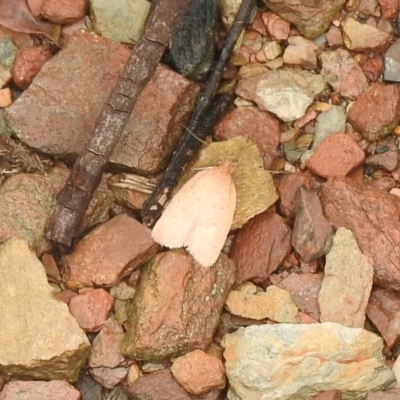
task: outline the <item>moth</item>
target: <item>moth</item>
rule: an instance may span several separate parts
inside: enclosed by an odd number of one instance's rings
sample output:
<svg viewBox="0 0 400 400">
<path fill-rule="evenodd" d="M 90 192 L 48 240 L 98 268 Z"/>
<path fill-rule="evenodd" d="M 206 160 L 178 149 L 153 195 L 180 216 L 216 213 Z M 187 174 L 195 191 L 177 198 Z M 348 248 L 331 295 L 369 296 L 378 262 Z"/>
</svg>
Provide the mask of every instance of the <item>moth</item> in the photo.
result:
<svg viewBox="0 0 400 400">
<path fill-rule="evenodd" d="M 236 205 L 236 189 L 232 177 L 233 167 L 228 160 L 219 165 L 200 171 L 184 184 L 172 199 L 155 225 L 151 234 L 154 240 L 160 244 L 169 248 L 178 248 L 185 247 L 197 262 L 205 267 L 210 267 L 216 262 L 231 228 Z"/>
</svg>

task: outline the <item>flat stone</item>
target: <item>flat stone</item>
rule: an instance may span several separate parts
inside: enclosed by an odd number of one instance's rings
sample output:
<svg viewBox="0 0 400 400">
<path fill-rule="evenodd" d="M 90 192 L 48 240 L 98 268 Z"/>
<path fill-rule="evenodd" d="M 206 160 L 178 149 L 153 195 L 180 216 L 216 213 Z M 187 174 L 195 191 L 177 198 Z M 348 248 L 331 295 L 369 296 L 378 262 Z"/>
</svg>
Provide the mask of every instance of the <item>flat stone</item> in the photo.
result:
<svg viewBox="0 0 400 400">
<path fill-rule="evenodd" d="M 130 50 L 125 46 L 87 32 L 77 32 L 70 39 L 65 47 L 54 57 L 44 65 L 29 88 L 5 111 L 5 117 L 9 126 L 22 142 L 33 148 L 56 157 L 68 156 L 72 160 L 82 151 L 98 116 L 123 66 L 130 54 Z M 165 167 L 164 158 L 169 157 L 178 141 L 199 89 L 197 85 L 166 67 L 160 65 L 140 96 L 121 136 L 110 158 L 110 162 L 140 171 L 155 173 Z"/>
<path fill-rule="evenodd" d="M 182 250 L 171 250 L 157 255 L 142 268 L 140 280 L 137 286 L 135 296 L 130 305 L 128 329 L 121 346 L 124 355 L 137 360 L 158 361 L 171 356 L 178 356 L 196 349 L 204 349 L 210 344 L 228 293 L 234 281 L 234 263 L 222 254 L 215 265 L 209 268 L 205 268 L 194 262 L 192 258 Z"/>
<path fill-rule="evenodd" d="M 67 305 L 53 298 L 52 288 L 48 284 L 44 268 L 33 252 L 29 248 L 26 242 L 21 239 L 12 238 L 0 247 L 0 270 L 2 274 L 0 281 L 0 291 L 1 295 L 0 312 L 2 316 L 0 324 L 0 337 L 10 339 L 0 341 L 0 372 L 6 376 L 27 379 L 63 380 L 76 381 L 81 368 L 86 362 L 89 352 L 90 345 L 86 336 L 69 312 Z"/>
<path fill-rule="evenodd" d="M 333 89 L 342 96 L 352 99 L 356 98 L 368 88 L 368 83 L 362 69 L 355 59 L 350 54 L 346 49 L 339 49 L 332 51 L 325 51 L 319 56 L 322 64 L 321 75 L 324 76 Z"/>
<path fill-rule="evenodd" d="M 389 45 L 393 35 L 390 33 L 384 32 L 370 25 L 361 23 L 350 17 L 344 22 L 343 27 L 344 43 L 349 50 L 356 51 L 385 51 Z"/>
<path fill-rule="evenodd" d="M 109 318 L 110 312 L 114 302 L 114 298 L 107 292 L 103 289 L 86 289 L 85 291 L 72 298 L 69 303 L 70 312 L 75 317 L 81 328 L 87 332 L 96 332 L 100 330 L 108 318 Z"/>
<path fill-rule="evenodd" d="M 151 258 L 157 251 L 159 247 L 153 240 L 149 229 L 127 214 L 121 214 L 95 228 L 80 241 L 72 253 L 63 257 L 62 262 L 64 268 L 63 281 L 71 281 L 86 286 L 113 286 L 129 275 L 137 268 Z"/>
<path fill-rule="evenodd" d="M 271 209 L 256 216 L 240 229 L 233 242 L 230 255 L 236 266 L 236 283 L 238 284 L 250 280 L 256 283 L 261 283 L 266 280 L 271 273 L 275 271 L 283 260 L 291 252 L 291 245 L 290 241 L 291 231 L 289 227 L 279 215 Z"/>
<path fill-rule="evenodd" d="M 270 169 L 273 159 L 277 156 L 280 136 L 280 128 L 278 119 L 267 112 L 255 108 L 243 107 L 238 107 L 224 116 L 214 127 L 214 135 L 221 140 L 227 140 L 239 135 L 248 137 L 258 146 L 263 160 L 265 169 Z"/>
<path fill-rule="evenodd" d="M 71 24 L 78 21 L 83 18 L 84 18 L 87 7 L 87 0 L 44 0 L 41 5 L 40 11 L 41 17 L 54 23 L 62 25 Z"/>
<path fill-rule="evenodd" d="M 318 46 L 312 41 L 304 38 L 300 36 L 291 36 L 287 39 L 289 44 L 286 48 L 283 55 L 283 60 L 286 64 L 301 65 L 311 68 L 315 68 L 317 65 L 317 54 Z"/>
<path fill-rule="evenodd" d="M 322 284 L 323 276 L 321 273 L 304 273 L 302 274 L 292 273 L 280 282 L 275 285 L 282 289 L 283 289 L 289 293 L 293 302 L 301 312 L 303 312 L 311 316 L 315 321 L 319 321 L 320 313 L 318 303 L 318 295 Z"/>
<path fill-rule="evenodd" d="M 381 191 L 369 186 L 357 183 L 345 178 L 333 178 L 320 187 L 319 193 L 324 213 L 327 219 L 333 224 L 335 228 L 344 227 L 352 231 L 363 254 L 371 257 L 374 261 L 374 283 L 392 290 L 400 290 L 400 200 L 397 196 Z"/>
<path fill-rule="evenodd" d="M 326 89 L 326 84 L 323 77 L 304 70 L 284 69 L 267 72 L 252 78 L 244 79 L 239 82 L 236 88 L 236 94 L 248 100 L 252 100 L 258 105 L 261 110 L 266 110 L 274 114 L 284 121 L 293 121 L 300 118 L 304 115 L 316 96 L 321 93 Z"/>
<path fill-rule="evenodd" d="M 345 0 L 341 0 L 337 1 L 329 0 L 328 1 L 320 0 L 309 2 L 301 2 L 290 0 L 281 1 L 279 0 L 263 0 L 269 9 L 273 11 L 286 21 L 293 23 L 306 38 L 311 39 L 315 38 L 323 33 L 327 30 L 329 24 L 334 18 L 345 2 Z"/>
<path fill-rule="evenodd" d="M 92 342 L 92 347 L 89 360 L 89 364 L 91 368 L 105 367 L 114 368 L 120 365 L 125 359 L 120 350 L 120 346 L 124 333 L 123 329 L 115 319 L 111 318 L 104 323 L 102 328 L 99 333 Z"/>
<path fill-rule="evenodd" d="M 347 134 L 338 132 L 331 135 L 321 143 L 310 158 L 307 164 L 307 168 L 314 174 L 327 179 L 331 177 L 342 177 L 347 175 L 363 163 L 365 159 L 365 154 L 363 150 L 353 138 Z"/>
<path fill-rule="evenodd" d="M 34 400 L 80 400 L 81 396 L 80 392 L 67 382 L 54 380 L 49 382 L 43 381 L 20 381 L 12 381 L 6 384 L 0 395 L 0 400 L 27 400 L 25 399 Z"/>
<path fill-rule="evenodd" d="M 397 85 L 389 85 L 378 82 L 376 82 L 354 102 L 348 113 L 348 121 L 369 141 L 374 141 L 390 134 L 400 120 L 400 91 Z"/>
<path fill-rule="evenodd" d="M 93 24 L 94 31 L 100 35 L 110 38 L 116 42 L 133 43 L 138 41 L 145 24 L 147 16 L 151 8 L 151 1 L 143 0 L 123 0 L 116 2 L 110 2 L 106 0 L 90 0 L 91 20 Z M 136 18 L 130 18 L 133 14 Z"/>
<path fill-rule="evenodd" d="M 38 256 L 51 249 L 51 243 L 46 238 L 46 231 L 56 203 L 56 195 L 64 186 L 70 171 L 65 168 L 56 167 L 49 173 L 45 175 L 37 173 L 25 174 L 19 174 L 9 178 L 0 188 L 0 242 L 4 242 L 12 237 L 17 236 L 27 241 L 30 247 L 35 250 Z M 110 192 L 102 183 L 95 192 L 87 210 L 82 225 L 85 230 L 92 226 L 108 219 L 108 211 L 112 200 Z"/>
<path fill-rule="evenodd" d="M 398 294 L 388 290 L 378 288 L 372 291 L 369 301 L 367 312 L 368 317 L 380 332 L 387 346 L 391 348 L 400 342 L 400 298 Z"/>
<path fill-rule="evenodd" d="M 224 365 L 219 358 L 208 354 L 201 350 L 196 350 L 175 359 L 171 367 L 171 373 L 178 383 L 188 392 L 195 395 L 199 395 L 213 390 L 224 389 L 226 382 Z"/>
<path fill-rule="evenodd" d="M 231 314 L 246 318 L 258 320 L 267 319 L 277 322 L 296 323 L 298 310 L 296 306 L 293 302 L 288 292 L 273 285 L 269 286 L 265 292 L 261 291 L 257 291 L 257 287 L 253 284 L 249 282 L 243 284 L 236 289 L 230 292 L 226 301 L 225 307 Z"/>
<path fill-rule="evenodd" d="M 367 304 L 371 292 L 373 277 L 373 262 L 372 258 L 364 255 L 360 250 L 353 234 L 350 230 L 340 227 L 336 232 L 333 239 L 333 245 L 326 257 L 326 261 L 324 270 L 325 274 L 319 294 L 318 300 L 321 316 L 320 318 L 321 322 L 336 322 L 349 327 L 364 327 Z"/>
<path fill-rule="evenodd" d="M 361 400 L 368 391 L 389 389 L 395 385 L 395 378 L 391 369 L 386 366 L 383 354 L 383 342 L 380 337 L 363 329 L 346 327 L 333 323 L 303 325 L 291 324 L 263 325 L 240 328 L 235 332 L 224 336 L 222 345 L 225 349 L 224 353 L 226 372 L 230 387 L 228 394 L 229 400 L 260 400 L 264 398 L 271 400 L 280 400 L 284 398 L 288 400 L 311 399 L 320 393 L 335 389 L 341 391 L 343 399 Z"/>
<path fill-rule="evenodd" d="M 115 368 L 111 368 L 102 367 L 98 368 L 91 368 L 89 371 L 93 378 L 103 386 L 107 389 L 112 389 L 121 383 L 126 377 L 128 373 L 128 369 L 123 367 Z"/>
<path fill-rule="evenodd" d="M 309 262 L 318 258 L 324 255 L 330 250 L 332 243 L 332 236 L 333 232 L 332 225 L 326 219 L 323 214 L 320 200 L 315 192 L 309 191 L 302 187 L 299 188 L 298 208 L 294 224 L 291 241 L 293 246 L 304 261 Z"/>
<path fill-rule="evenodd" d="M 392 136 L 388 136 L 379 141 L 376 145 L 375 153 L 366 158 L 365 164 L 368 165 L 391 172 L 395 170 L 398 166 L 399 162 L 399 157 L 396 142 Z"/>
<path fill-rule="evenodd" d="M 384 65 L 384 72 L 383 76 L 386 81 L 391 81 L 400 82 L 400 38 L 393 43 L 385 53 L 384 56 L 385 61 Z"/>
</svg>

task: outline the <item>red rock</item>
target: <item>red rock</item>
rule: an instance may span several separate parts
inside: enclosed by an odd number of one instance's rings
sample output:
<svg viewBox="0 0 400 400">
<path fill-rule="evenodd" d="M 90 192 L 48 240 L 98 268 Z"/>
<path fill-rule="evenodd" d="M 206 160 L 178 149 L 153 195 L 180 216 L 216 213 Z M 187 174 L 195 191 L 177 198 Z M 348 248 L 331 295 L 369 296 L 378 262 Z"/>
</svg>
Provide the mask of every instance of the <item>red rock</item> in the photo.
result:
<svg viewBox="0 0 400 400">
<path fill-rule="evenodd" d="M 221 254 L 215 265 L 211 268 L 205 268 L 194 262 L 192 258 L 183 250 L 171 250 L 157 255 L 142 268 L 139 282 L 136 288 L 135 301 L 132 305 L 126 333 L 121 345 L 122 351 L 127 357 L 139 360 L 162 360 L 168 357 L 181 355 L 196 349 L 206 349 L 211 342 L 229 291 L 234 282 L 234 264 L 225 254 Z"/>
<path fill-rule="evenodd" d="M 119 384 L 126 378 L 128 373 L 128 369 L 123 367 L 113 368 L 109 368 L 103 367 L 105 368 L 91 368 L 89 371 L 92 377 L 104 387 L 107 389 L 112 389 Z"/>
<path fill-rule="evenodd" d="M 318 258 L 326 254 L 331 249 L 333 230 L 331 225 L 324 217 L 319 199 L 315 192 L 308 191 L 302 187 L 299 188 L 298 208 L 294 224 L 291 241 L 293 246 L 304 261 L 309 262 Z"/>
<path fill-rule="evenodd" d="M 301 128 L 307 124 L 311 121 L 315 120 L 318 115 L 318 113 L 311 107 L 310 107 L 304 116 L 296 120 L 294 124 L 294 127 L 297 129 Z"/>
<path fill-rule="evenodd" d="M 175 381 L 169 369 L 164 370 L 156 373 L 144 375 L 140 377 L 130 386 L 127 389 L 128 394 L 133 398 L 141 397 L 150 399 L 165 400 L 217 400 L 221 394 L 221 390 L 215 390 L 203 395 L 195 396 L 189 394 Z"/>
<path fill-rule="evenodd" d="M 396 142 L 394 138 L 391 136 L 383 139 L 378 142 L 374 154 L 366 158 L 365 164 L 372 166 L 376 168 L 383 169 L 390 172 L 394 171 L 397 167 L 399 163 L 399 159 Z"/>
<path fill-rule="evenodd" d="M 42 257 L 42 263 L 46 271 L 46 274 L 51 278 L 57 282 L 61 282 L 61 278 L 59 270 L 56 262 L 53 256 L 49 253 L 45 253 Z"/>
<path fill-rule="evenodd" d="M 32 81 L 41 69 L 44 63 L 52 57 L 52 53 L 40 47 L 26 47 L 19 49 L 16 55 L 12 70 L 12 74 L 14 82 L 19 88 L 23 89 L 27 89 L 30 85 Z"/>
<path fill-rule="evenodd" d="M 315 400 L 341 400 L 341 395 L 340 391 L 336 390 L 330 390 L 332 391 L 325 392 L 320 394 L 313 399 Z"/>
<path fill-rule="evenodd" d="M 325 178 L 346 176 L 350 172 L 363 163 L 365 156 L 364 152 L 354 139 L 348 135 L 343 133 L 336 133 L 331 135 L 320 144 L 313 155 L 311 157 L 306 167 L 314 174 Z"/>
<path fill-rule="evenodd" d="M 252 219 L 239 231 L 234 240 L 230 254 L 236 265 L 236 283 L 238 284 L 250 280 L 256 283 L 261 283 L 266 280 L 271 273 L 275 271 L 285 257 L 290 253 L 291 249 L 290 238 L 291 230 L 280 216 L 271 209 L 258 215 Z"/>
<path fill-rule="evenodd" d="M 27 0 L 28 5 L 32 13 L 35 17 L 39 17 L 40 16 L 40 12 L 42 5 L 45 0 Z"/>
<path fill-rule="evenodd" d="M 41 9 L 41 14 L 42 18 L 46 19 L 60 25 L 71 24 L 79 20 L 84 17 L 86 11 L 87 5 L 87 0 L 44 0 Z"/>
<path fill-rule="evenodd" d="M 386 176 L 379 179 L 373 179 L 367 184 L 377 189 L 384 191 L 389 192 L 396 186 L 396 180 L 390 176 Z"/>
<path fill-rule="evenodd" d="M 344 227 L 351 230 L 355 236 L 360 250 L 374 260 L 374 283 L 386 288 L 394 290 L 400 290 L 400 199 L 396 196 L 375 189 L 367 185 L 355 183 L 345 178 L 336 178 L 330 180 L 318 189 L 325 217 L 333 224 L 335 228 Z"/>
<path fill-rule="evenodd" d="M 114 303 L 114 298 L 107 292 L 103 289 L 89 289 L 84 293 L 72 298 L 69 303 L 70 312 L 75 317 L 81 328 L 87 332 L 95 332 L 99 331 L 109 317 L 111 309 Z"/>
<path fill-rule="evenodd" d="M 383 56 L 380 54 L 377 54 L 370 56 L 366 61 L 361 67 L 366 77 L 372 82 L 376 82 L 379 78 L 382 72 L 384 63 Z"/>
<path fill-rule="evenodd" d="M 277 15 L 268 11 L 267 13 L 263 13 L 261 17 L 264 23 L 267 28 L 269 35 L 275 40 L 280 41 L 288 39 L 290 31 L 290 23 L 281 18 Z"/>
<path fill-rule="evenodd" d="M 263 21 L 261 15 L 258 11 L 254 18 L 252 23 L 250 24 L 249 29 L 259 32 L 262 36 L 266 36 L 268 35 L 266 26 Z"/>
<path fill-rule="evenodd" d="M 319 56 L 322 63 L 322 67 L 321 74 L 327 79 L 329 83 L 337 93 L 344 97 L 354 99 L 361 95 L 368 87 L 368 82 L 361 68 L 355 59 L 350 54 L 346 49 L 336 49 L 338 50 L 324 52 Z"/>
<path fill-rule="evenodd" d="M 383 391 L 371 392 L 367 394 L 365 400 L 398 400 L 400 397 L 400 390 L 399 388 L 395 388 L 385 391 Z"/>
<path fill-rule="evenodd" d="M 266 111 L 262 111 L 256 108 L 236 108 L 221 119 L 219 123 L 214 128 L 214 133 L 217 138 L 221 140 L 226 140 L 239 135 L 248 137 L 256 143 L 263 158 L 264 164 L 264 168 L 269 169 L 271 166 L 273 158 L 277 156 L 280 137 L 280 131 L 279 122 L 276 118 Z"/>
<path fill-rule="evenodd" d="M 314 186 L 314 180 L 312 176 L 305 173 L 294 173 L 285 175 L 279 180 L 277 184 L 277 188 L 279 193 L 280 200 L 279 208 L 284 217 L 291 219 L 295 217 L 296 213 L 297 205 L 297 200 L 299 193 L 299 188 L 302 186 L 309 190 L 312 190 Z"/>
<path fill-rule="evenodd" d="M 111 286 L 115 285 L 134 270 L 147 261 L 156 253 L 159 247 L 153 240 L 149 229 L 127 214 L 121 214 L 98 226 L 78 243 L 73 253 L 62 258 L 62 262 L 65 269 L 63 278 L 67 281 L 78 282 L 84 286 Z"/>
<path fill-rule="evenodd" d="M 343 38 L 340 29 L 334 26 L 331 26 L 328 31 L 328 32 L 325 33 L 326 40 L 327 40 L 330 47 L 335 47 L 342 46 L 343 44 Z"/>
<path fill-rule="evenodd" d="M 80 400 L 81 396 L 80 392 L 67 382 L 54 380 L 48 382 L 44 381 L 20 381 L 12 381 L 6 384 L 3 390 L 0 394 L 0 399 L 3 400 L 75 400 Z"/>
<path fill-rule="evenodd" d="M 223 389 L 226 383 L 224 366 L 220 359 L 210 355 L 201 350 L 196 350 L 176 359 L 172 363 L 171 372 L 176 381 L 187 391 L 192 394 L 199 395 L 214 390 Z"/>
<path fill-rule="evenodd" d="M 69 304 L 70 300 L 74 297 L 79 295 L 78 294 L 72 290 L 68 289 L 66 289 L 56 294 L 55 295 L 54 297 L 59 300 L 65 302 L 63 303 Z"/>
<path fill-rule="evenodd" d="M 322 284 L 323 276 L 321 273 L 315 274 L 300 274 L 292 273 L 286 278 L 275 285 L 289 292 L 293 301 L 299 309 L 301 311 L 311 316 L 314 320 L 319 321 L 320 313 L 318 303 L 318 295 Z"/>
<path fill-rule="evenodd" d="M 400 342 L 400 298 L 398 294 L 384 289 L 376 289 L 371 294 L 367 309 L 367 315 L 368 317 L 379 331 L 384 339 L 387 346 L 391 348 Z"/>
<path fill-rule="evenodd" d="M 387 20 L 390 19 L 394 19 L 398 16 L 399 10 L 399 1 L 397 0 L 378 0 L 380 6 L 382 17 Z"/>
<path fill-rule="evenodd" d="M 11 91 L 9 88 L 5 88 L 0 90 L 0 107 L 5 108 L 3 107 L 8 107 L 12 102 L 12 96 Z"/>
<path fill-rule="evenodd" d="M 385 136 L 389 135 L 400 120 L 400 91 L 397 85 L 388 85 L 380 82 L 376 82 L 355 101 L 348 113 L 348 120 L 366 139 L 372 142 Z"/>
</svg>

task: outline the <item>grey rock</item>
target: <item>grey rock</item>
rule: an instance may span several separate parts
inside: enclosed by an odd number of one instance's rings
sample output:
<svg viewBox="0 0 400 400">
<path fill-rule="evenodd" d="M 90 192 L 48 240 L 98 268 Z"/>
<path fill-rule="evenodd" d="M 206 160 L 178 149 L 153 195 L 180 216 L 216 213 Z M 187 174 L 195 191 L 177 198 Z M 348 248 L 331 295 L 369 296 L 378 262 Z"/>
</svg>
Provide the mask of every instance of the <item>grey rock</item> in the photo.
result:
<svg viewBox="0 0 400 400">
<path fill-rule="evenodd" d="M 7 69 L 11 71 L 14 61 L 18 48 L 10 38 L 3 38 L 1 39 L 0 40 L 0 63 L 6 67 Z"/>
<path fill-rule="evenodd" d="M 230 386 L 227 399 L 235 400 L 310 400 L 320 393 L 334 389 L 341 391 L 343 400 L 363 400 L 366 392 L 392 388 L 396 382 L 393 371 L 386 366 L 383 354 L 383 340 L 378 336 L 360 328 L 350 328 L 334 323 L 323 323 L 321 324 L 284 324 L 252 326 L 245 328 L 240 328 L 235 332 L 224 336 L 222 345 L 225 349 L 224 353 L 226 372 Z"/>
<path fill-rule="evenodd" d="M 371 291 L 373 279 L 373 259 L 363 254 L 358 247 L 357 242 L 352 232 L 346 228 L 340 227 L 336 232 L 333 239 L 333 245 L 326 257 L 325 273 L 318 299 L 321 314 L 320 318 L 321 322 L 336 322 L 346 326 L 363 328 L 365 321 L 365 317 L 368 301 Z"/>
<path fill-rule="evenodd" d="M 400 38 L 391 45 L 384 55 L 384 60 L 385 58 L 383 77 L 385 81 L 391 81 L 400 82 Z"/>
<path fill-rule="evenodd" d="M 38 379 L 51 380 L 56 379 L 74 381 L 78 378 L 79 371 L 86 362 L 89 353 L 90 345 L 86 336 L 70 313 L 66 304 L 53 298 L 51 288 L 48 284 L 44 267 L 29 248 L 26 242 L 21 239 L 12 238 L 0 247 L 0 301 L 0 338 L 0 372 L 8 376 L 26 379 Z"/>
</svg>

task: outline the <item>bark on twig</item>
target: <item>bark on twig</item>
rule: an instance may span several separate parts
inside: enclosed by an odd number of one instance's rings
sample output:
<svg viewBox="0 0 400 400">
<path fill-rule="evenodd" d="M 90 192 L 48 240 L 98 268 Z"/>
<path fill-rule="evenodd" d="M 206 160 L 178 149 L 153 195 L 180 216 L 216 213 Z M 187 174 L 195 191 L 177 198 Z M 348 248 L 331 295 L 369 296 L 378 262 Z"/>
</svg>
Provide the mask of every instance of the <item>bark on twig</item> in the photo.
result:
<svg viewBox="0 0 400 400">
<path fill-rule="evenodd" d="M 73 239 L 79 236 L 81 223 L 94 191 L 99 185 L 104 167 L 116 144 L 139 95 L 153 74 L 174 30 L 178 24 L 180 18 L 184 13 L 191 0 L 159 0 L 148 19 L 143 33 L 121 73 L 117 82 L 96 122 L 94 130 L 83 151 L 76 161 L 66 185 L 60 193 L 57 204 L 50 223 L 48 233 L 48 238 L 55 242 L 64 251 L 71 246 Z"/>
<path fill-rule="evenodd" d="M 207 114 L 212 107 L 214 97 L 220 82 L 221 76 L 225 66 L 230 58 L 235 44 L 243 29 L 250 21 L 251 13 L 255 6 L 255 0 L 243 0 L 235 20 L 231 28 L 217 63 L 214 67 L 203 91 L 199 96 L 196 106 L 188 123 L 187 131 L 182 137 L 177 149 L 174 153 L 170 162 L 163 176 L 150 197 L 144 205 L 141 213 L 143 222 L 148 226 L 153 226 L 161 214 L 164 206 L 168 200 L 174 187 L 176 186 L 183 173 L 195 154 L 201 146 L 202 142 L 193 137 L 194 135 L 203 140 L 209 133 L 209 129 L 204 129 L 204 125 L 203 121 L 207 119 Z"/>
</svg>

